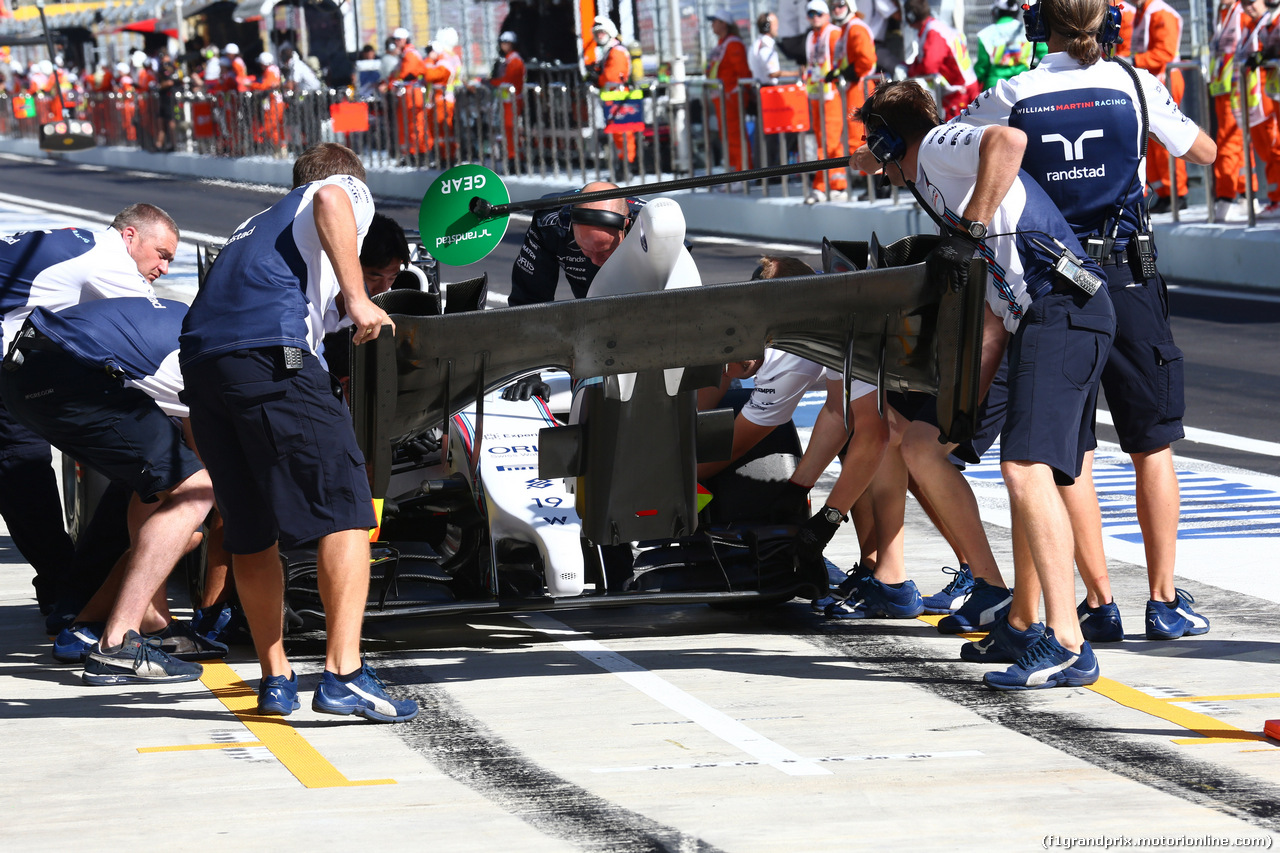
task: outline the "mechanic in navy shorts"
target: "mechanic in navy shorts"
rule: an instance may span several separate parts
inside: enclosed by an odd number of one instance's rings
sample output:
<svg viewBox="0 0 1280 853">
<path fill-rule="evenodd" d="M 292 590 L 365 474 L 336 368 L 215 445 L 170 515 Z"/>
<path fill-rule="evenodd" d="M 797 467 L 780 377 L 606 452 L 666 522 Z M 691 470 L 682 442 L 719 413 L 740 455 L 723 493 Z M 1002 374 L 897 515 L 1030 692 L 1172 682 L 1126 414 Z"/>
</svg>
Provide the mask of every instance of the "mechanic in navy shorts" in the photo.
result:
<svg viewBox="0 0 1280 853">
<path fill-rule="evenodd" d="M 365 466 L 337 381 L 329 374 L 321 351 L 324 334 L 351 324 L 356 346 L 372 341 L 391 320 L 368 298 L 359 261 L 360 246 L 375 211 L 359 156 L 339 144 L 321 143 L 306 150 L 294 164 L 292 191 L 274 206 L 239 225 L 219 254 L 188 313 L 181 340 L 181 359 L 194 435 L 213 482 L 238 591 L 262 667 L 257 713 L 284 716 L 299 708 L 297 677 L 283 649 L 283 582 L 278 549 L 316 543 L 320 595 L 326 612 L 327 648 L 324 673 L 313 697 L 312 710 L 391 722 L 411 720 L 419 711 L 414 701 L 392 699 L 372 668 L 360 658 L 360 636 L 369 583 L 369 529 L 376 524 Z"/>
<path fill-rule="evenodd" d="M 977 128 L 956 122 L 940 126 L 935 100 L 918 84 L 906 82 L 882 85 L 859 111 L 868 142 L 854 154 L 850 165 L 871 174 L 882 167 L 892 184 L 909 187 L 945 225 L 944 240 L 930 257 L 933 264 L 966 273 L 975 252 L 988 262 L 983 376 L 993 376 L 1002 348 L 993 344 L 1009 334 L 1009 392 L 1005 424 L 1001 433 L 1001 468 L 1009 493 L 1015 543 L 1016 588 L 1042 588 L 1048 627 L 1031 624 L 1011 628 L 1008 621 L 994 623 L 991 631 L 1006 631 L 1020 652 L 1007 672 L 988 672 L 983 679 L 990 688 L 1015 690 L 1091 684 L 1100 677 L 1097 659 L 1081 634 L 1074 607 L 1073 541 L 1070 520 L 1058 488 L 1078 478 L 1086 452 L 1093 446 L 1092 417 L 1100 377 L 1115 328 L 1114 314 L 1097 264 L 1085 258 L 1084 249 L 1047 195 L 1019 167 L 1027 138 L 1020 130 L 998 127 Z"/>
<path fill-rule="evenodd" d="M 1103 58 L 1102 49 L 1119 41 L 1119 12 L 1102 0 L 1042 0 L 1025 11 L 1028 39 L 1048 42 L 1049 55 L 1034 69 L 1001 82 L 973 101 L 958 120 L 973 125 L 1004 124 L 1024 130 L 1029 140 L 1022 165 L 1056 203 L 1082 242 L 1102 265 L 1117 317 L 1117 336 L 1101 381 L 1122 447 L 1135 467 L 1137 515 L 1146 553 L 1150 592 L 1146 610 L 1146 637 L 1164 640 L 1209 631 L 1209 621 L 1191 609 L 1192 597 L 1173 586 L 1180 506 L 1171 443 L 1183 437 L 1183 361 L 1169 325 L 1167 287 L 1155 267 L 1155 248 L 1143 195 L 1143 156 L 1148 132 L 1173 155 L 1197 164 L 1211 164 L 1217 156 L 1215 142 L 1182 113 L 1166 88 L 1148 72 Z M 1111 596 L 1100 530 L 1100 510 L 1091 476 L 1081 478 L 1066 495 L 1076 532 L 1078 560 L 1088 593 L 1077 609 L 1086 635 L 1095 643 L 1123 639 L 1119 610 Z M 1015 610 L 1026 603 L 1015 597 Z"/>
<path fill-rule="evenodd" d="M 214 504 L 209 478 L 175 420 L 187 413 L 177 398 L 182 386 L 175 355 L 185 304 L 152 296 L 111 298 L 74 305 L 56 313 L 37 306 L 19 332 L 0 370 L 0 392 L 15 418 L 63 452 L 135 492 L 129 514 L 130 549 L 126 561 L 113 572 L 119 583 L 104 627 L 92 648 L 85 647 L 84 683 L 94 685 L 193 681 L 201 675 L 201 666 L 171 657 L 161 648 L 162 638 L 141 636 L 146 618 L 151 620 L 150 632 L 161 632 L 170 626 L 162 586 L 178 560 L 199 541 L 193 537 Z M 221 657 L 227 648 L 202 641 L 208 657 Z M 110 583 L 98 596 L 111 596 Z"/>
</svg>

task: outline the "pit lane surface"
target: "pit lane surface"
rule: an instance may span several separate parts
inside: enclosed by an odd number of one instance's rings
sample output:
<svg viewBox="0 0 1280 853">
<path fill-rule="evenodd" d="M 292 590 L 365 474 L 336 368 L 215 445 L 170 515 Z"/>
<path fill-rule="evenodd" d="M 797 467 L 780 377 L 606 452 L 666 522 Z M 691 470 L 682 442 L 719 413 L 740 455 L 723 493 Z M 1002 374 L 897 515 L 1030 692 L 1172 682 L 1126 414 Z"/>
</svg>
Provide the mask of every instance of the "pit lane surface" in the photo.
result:
<svg viewBox="0 0 1280 853">
<path fill-rule="evenodd" d="M 683 849 L 765 850 L 874 848 L 945 849 L 979 838 L 984 848 L 1020 850 L 1075 836 L 1205 836 L 1264 841 L 1279 827 L 1277 751 L 1259 737 L 1263 720 L 1280 717 L 1276 680 L 1275 527 L 1241 532 L 1224 524 L 1208 558 L 1233 569 L 1247 556 L 1253 568 L 1235 575 L 1240 591 L 1183 580 L 1215 627 L 1208 636 L 1156 644 L 1140 639 L 1146 575 L 1138 566 L 1113 560 L 1113 585 L 1129 626 L 1126 642 L 1099 650 L 1106 681 L 1094 688 L 1008 698 L 976 687 L 982 669 L 956 661 L 958 642 L 921 621 L 823 622 L 798 602 L 764 614 L 725 613 L 702 607 L 645 608 L 376 626 L 370 651 L 394 691 L 419 697 L 425 713 L 408 727 L 373 727 L 300 711 L 285 726 L 236 717 L 238 678 L 257 683 L 252 654 L 239 648 L 227 668 L 210 667 L 204 683 L 149 690 L 83 688 L 76 670 L 52 667 L 30 599 L 29 572 L 9 546 L 0 556 L 14 564 L 0 575 L 0 694 L 7 752 L 0 783 L 15 816 L 0 833 L 9 850 L 91 838 L 106 850 L 134 846 L 138 831 L 130 815 L 102 815 L 60 795 L 68 777 L 160 785 L 166 800 L 201 804 L 182 815 L 184 829 L 221 847 L 305 842 L 326 849 L 352 837 L 394 847 L 427 844 L 444 850 Z M 1229 319 L 1194 318 L 1209 331 L 1200 345 L 1175 327 L 1194 373 L 1197 345 L 1221 372 L 1205 389 L 1251 389 L 1224 412 L 1222 426 L 1265 422 L 1277 359 L 1264 357 L 1278 336 L 1266 304 L 1213 298 L 1198 309 L 1235 307 Z M 940 588 L 949 554 L 915 513 L 908 534 L 910 567 L 925 593 Z M 1189 473 L 1255 488 L 1259 518 L 1280 490 L 1264 456 L 1226 449 L 1254 465 L 1252 473 L 1183 464 L 1184 494 Z M 733 280 L 752 265 L 753 250 L 697 243 L 694 251 L 709 280 Z M 323 650 L 316 638 L 299 638 L 291 647 L 308 692 Z M 996 487 L 986 507 L 998 558 L 1011 566 Z M 1245 325 L 1255 357 L 1232 360 L 1221 346 Z M 842 533 L 830 556 L 845 568 L 854 562 L 853 543 Z M 228 221 L 239 222 L 276 196 L 255 194 Z M 303 786 L 392 780 L 338 791 Z M 1126 540 L 1118 529 L 1107 540 L 1113 558 Z M 1190 425 L 1216 429 L 1195 416 L 1202 409 L 1192 397 Z M 171 201 L 167 204 L 185 228 L 199 231 Z M 1206 445 L 1185 444 L 1178 452 L 1202 457 Z M 1273 442 L 1265 428 L 1251 432 L 1231 433 Z M 134 198 L 102 203 L 108 215 Z M 490 275 L 505 277 L 510 255 Z M 513 255 L 519 235 L 502 244 Z"/>
</svg>

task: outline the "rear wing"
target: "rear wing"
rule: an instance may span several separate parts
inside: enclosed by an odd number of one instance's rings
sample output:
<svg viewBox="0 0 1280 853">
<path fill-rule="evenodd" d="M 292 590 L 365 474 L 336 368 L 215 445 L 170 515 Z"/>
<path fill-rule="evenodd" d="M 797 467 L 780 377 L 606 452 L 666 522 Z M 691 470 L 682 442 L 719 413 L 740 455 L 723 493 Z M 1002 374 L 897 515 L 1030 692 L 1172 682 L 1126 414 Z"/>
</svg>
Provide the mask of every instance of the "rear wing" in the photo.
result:
<svg viewBox="0 0 1280 853">
<path fill-rule="evenodd" d="M 539 368 L 557 367 L 581 378 L 681 367 L 695 368 L 760 357 L 768 346 L 799 355 L 886 391 L 916 391 L 938 395 L 941 432 L 955 442 L 971 436 L 977 406 L 986 264 L 976 257 L 969 270 L 969 285 L 959 288 L 930 264 L 728 284 L 427 317 L 396 315 L 396 332 L 354 349 L 350 395 L 358 440 L 372 468 L 375 495 L 384 494 L 394 446 L 436 426 L 491 391 Z M 930 241 L 915 238 L 912 256 L 933 246 Z"/>
</svg>

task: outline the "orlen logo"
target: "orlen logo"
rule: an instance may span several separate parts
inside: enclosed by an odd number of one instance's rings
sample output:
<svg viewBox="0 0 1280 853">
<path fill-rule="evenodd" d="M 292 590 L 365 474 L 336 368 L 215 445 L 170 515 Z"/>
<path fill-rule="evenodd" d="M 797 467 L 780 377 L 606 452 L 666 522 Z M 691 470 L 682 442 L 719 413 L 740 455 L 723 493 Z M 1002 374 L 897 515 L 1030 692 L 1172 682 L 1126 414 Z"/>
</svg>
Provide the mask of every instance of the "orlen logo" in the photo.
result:
<svg viewBox="0 0 1280 853">
<path fill-rule="evenodd" d="M 1060 134 L 1043 134 L 1040 140 L 1044 143 L 1060 142 L 1063 147 L 1065 161 L 1071 161 L 1083 159 L 1083 145 L 1086 139 L 1103 138 L 1105 132 L 1101 129 L 1086 130 L 1073 142 Z"/>
</svg>

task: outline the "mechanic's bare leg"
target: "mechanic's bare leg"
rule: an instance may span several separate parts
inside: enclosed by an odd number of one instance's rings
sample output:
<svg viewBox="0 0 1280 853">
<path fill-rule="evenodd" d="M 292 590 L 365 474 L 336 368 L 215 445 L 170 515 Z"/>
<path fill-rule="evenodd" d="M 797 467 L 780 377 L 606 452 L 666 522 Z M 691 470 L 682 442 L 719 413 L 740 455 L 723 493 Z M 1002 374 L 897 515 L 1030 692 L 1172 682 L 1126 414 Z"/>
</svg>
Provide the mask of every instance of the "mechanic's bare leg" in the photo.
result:
<svg viewBox="0 0 1280 853">
<path fill-rule="evenodd" d="M 1009 492 L 1011 509 L 1020 519 L 1042 589 L 1045 602 L 1046 621 L 1063 647 L 1074 652 L 1080 651 L 1083 641 L 1075 608 L 1074 575 L 1072 568 L 1074 546 L 1070 519 L 1054 482 L 1052 470 L 1046 464 L 1021 461 L 1004 461 L 1001 468 Z"/>
<path fill-rule="evenodd" d="M 354 529 L 332 533 L 321 538 L 317 552 L 319 589 L 326 616 L 326 670 L 338 675 L 345 675 L 361 668 L 360 647 L 361 631 L 370 580 L 370 550 L 367 529 Z"/>
<path fill-rule="evenodd" d="M 1167 445 L 1156 450 L 1131 455 L 1136 475 L 1136 502 L 1139 526 L 1142 532 L 1152 601 L 1172 602 L 1175 598 L 1174 574 L 1176 554 L 1176 544 L 1180 512 L 1180 490 L 1173 463 L 1172 448 Z"/>
<path fill-rule="evenodd" d="M 917 483 L 908 475 L 907 489 L 914 497 L 930 521 L 948 544 L 957 560 L 957 565 L 969 563 L 947 526 L 945 520 L 937 511 Z"/>
<path fill-rule="evenodd" d="M 827 396 L 823 406 L 816 417 L 809 443 L 791 478 L 792 482 L 811 489 L 840 451 L 849 437 L 850 431 L 846 429 L 843 408 L 843 391 L 839 381 L 828 380 L 827 385 Z"/>
<path fill-rule="evenodd" d="M 879 537 L 880 557 L 875 570 L 875 578 L 885 584 L 898 584 L 907 580 L 904 552 L 904 523 L 907 481 L 907 470 L 897 446 L 890 446 L 884 455 L 879 468 L 868 487 L 874 508 L 876 529 Z"/>
<path fill-rule="evenodd" d="M 213 504 L 213 492 L 207 472 L 200 470 L 187 478 L 152 504 L 144 504 L 138 500 L 130 505 L 131 554 L 121 582 L 120 590 L 100 642 L 104 648 L 120 646 L 127 630 L 139 630 L 149 604 L 191 542 L 191 532 L 197 529 Z"/>
<path fill-rule="evenodd" d="M 288 677 L 292 675 L 292 668 L 284 650 L 283 639 L 284 617 L 284 577 L 277 544 L 264 550 L 246 555 L 235 554 L 232 558 L 232 568 L 242 607 L 261 666 L 263 678 L 279 675 Z"/>
<path fill-rule="evenodd" d="M 1041 593 L 1040 581 L 1037 575 L 1035 562 L 1032 557 L 1022 518 L 1011 506 L 1012 526 L 1012 541 L 1015 577 L 1012 603 L 1007 617 L 1009 625 L 1019 631 L 1024 631 L 1032 624 L 1041 620 L 1039 613 Z"/>
<path fill-rule="evenodd" d="M 847 514 L 859 497 L 863 494 L 879 467 L 889 440 L 889 427 L 887 419 L 877 412 L 876 395 L 872 393 L 864 395 L 851 403 L 850 408 L 855 429 L 842 463 L 841 472 L 826 501 L 827 505 Z"/>
<path fill-rule="evenodd" d="M 1071 520 L 1074 542 L 1074 555 L 1077 568 L 1086 589 L 1086 603 L 1092 609 L 1113 601 L 1101 531 L 1101 512 L 1092 475 L 1094 451 L 1090 450 L 1084 455 L 1081 474 L 1071 486 L 1059 488 Z"/>
<path fill-rule="evenodd" d="M 224 527 L 220 514 L 215 510 L 210 517 L 206 551 L 206 569 L 203 593 L 199 605 L 201 609 L 226 601 L 234 588 L 233 577 L 230 570 L 231 555 L 226 551 L 224 544 Z"/>
<path fill-rule="evenodd" d="M 120 588 L 120 584 L 130 557 L 132 550 L 128 549 L 121 555 L 100 587 L 77 615 L 75 620 L 75 624 L 105 623 L 109 617 Z M 162 630 L 168 623 L 167 601 L 163 583 L 149 604 L 142 621 L 142 628 L 144 633 Z M 157 601 L 161 606 L 157 608 Z"/>
<path fill-rule="evenodd" d="M 869 495 L 865 494 L 855 502 L 849 514 L 859 542 L 860 557 L 859 562 L 866 571 L 874 571 L 879 559 L 879 540 L 872 500 Z"/>
<path fill-rule="evenodd" d="M 949 461 L 948 455 L 956 446 L 938 444 L 939 430 L 933 425 L 917 421 L 910 424 L 904 433 L 902 441 L 902 453 L 912 477 L 921 493 L 941 518 L 954 551 L 963 554 L 973 575 L 998 588 L 1006 587 L 991 549 L 972 489 L 962 473 Z"/>
</svg>

